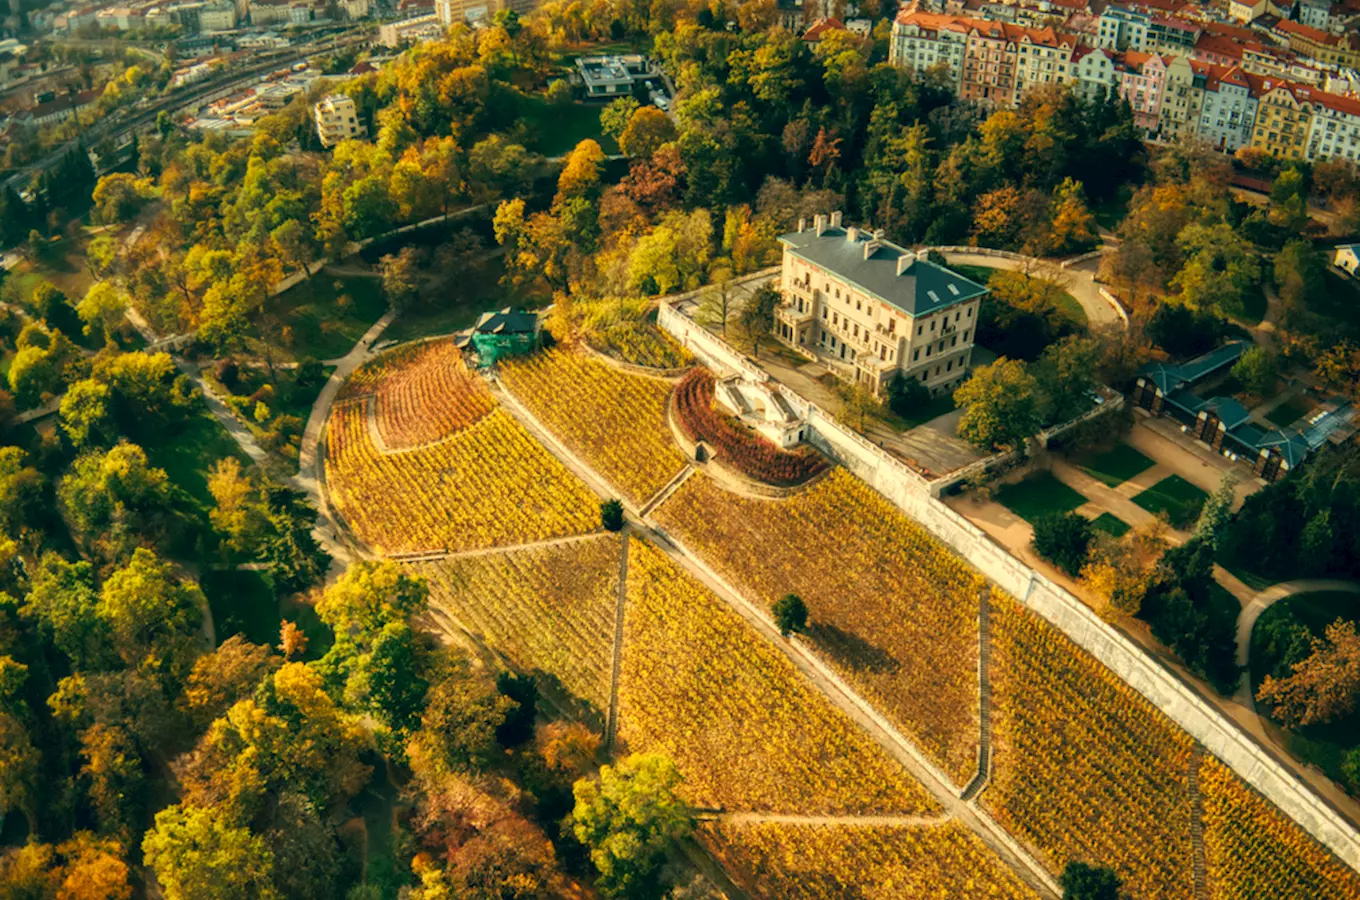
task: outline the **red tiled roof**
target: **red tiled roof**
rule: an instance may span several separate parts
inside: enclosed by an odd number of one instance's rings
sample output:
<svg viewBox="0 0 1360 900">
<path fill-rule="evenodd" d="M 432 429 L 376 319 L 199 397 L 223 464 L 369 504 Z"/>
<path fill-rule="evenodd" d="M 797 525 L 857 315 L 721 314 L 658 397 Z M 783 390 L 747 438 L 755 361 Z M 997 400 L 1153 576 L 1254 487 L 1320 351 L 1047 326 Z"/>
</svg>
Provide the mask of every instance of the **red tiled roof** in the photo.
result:
<svg viewBox="0 0 1360 900">
<path fill-rule="evenodd" d="M 1338 43 L 1340 39 L 1338 35 L 1329 34 L 1313 27 L 1289 20 L 1282 20 L 1276 26 L 1277 30 L 1286 34 L 1295 35 L 1319 44 L 1334 45 Z"/>
<path fill-rule="evenodd" d="M 845 30 L 845 25 L 840 19 L 833 17 L 820 19 L 815 23 L 803 34 L 803 41 L 814 42 L 819 41 L 826 32 L 833 30 Z"/>
</svg>

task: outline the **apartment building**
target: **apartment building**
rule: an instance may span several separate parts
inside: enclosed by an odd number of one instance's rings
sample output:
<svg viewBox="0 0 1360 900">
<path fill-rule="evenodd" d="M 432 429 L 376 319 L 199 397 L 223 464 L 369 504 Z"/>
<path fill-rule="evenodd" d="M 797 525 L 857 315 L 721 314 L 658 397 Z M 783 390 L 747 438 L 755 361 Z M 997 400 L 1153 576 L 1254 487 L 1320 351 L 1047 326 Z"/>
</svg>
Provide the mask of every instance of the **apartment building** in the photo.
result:
<svg viewBox="0 0 1360 900">
<path fill-rule="evenodd" d="M 1115 66 L 1119 95 L 1129 103 L 1133 111 L 1135 124 L 1149 134 L 1155 134 L 1159 130 L 1162 104 L 1164 96 L 1164 83 L 1167 69 L 1166 62 L 1160 55 L 1127 50 L 1117 61 Z"/>
<path fill-rule="evenodd" d="M 1169 57 L 1166 67 L 1158 132 L 1161 139 L 1169 141 L 1189 140 L 1196 137 L 1206 77 L 1203 72 L 1196 69 L 1186 56 Z"/>
<path fill-rule="evenodd" d="M 988 289 L 884 239 L 881 234 L 842 225 L 840 212 L 816 216 L 810 228 L 801 220 L 797 231 L 780 236 L 783 252 L 780 286 L 784 302 L 777 311 L 774 335 L 783 343 L 823 363 L 844 380 L 863 385 L 881 397 L 896 374 L 918 380 L 934 393 L 954 389 L 967 375 L 981 299 Z"/>
<path fill-rule="evenodd" d="M 1360 64 L 1360 44 L 1349 34 L 1334 34 L 1297 22 L 1282 20 L 1275 25 L 1275 32 L 1287 42 L 1290 50 L 1323 63 L 1344 67 L 1354 67 Z"/>
<path fill-rule="evenodd" d="M 1108 98 L 1114 94 L 1116 81 L 1113 53 L 1107 49 L 1091 47 L 1079 44 L 1073 51 L 1069 67 L 1072 82 L 1083 99 L 1090 101 Z"/>
<path fill-rule="evenodd" d="M 1258 99 L 1254 94 L 1247 75 L 1239 68 L 1195 63 L 1203 69 L 1205 80 L 1201 93 L 1197 133 L 1200 138 L 1216 148 L 1230 153 L 1250 143 L 1257 115 Z"/>
<path fill-rule="evenodd" d="M 951 83 L 957 91 L 961 82 L 964 58 L 970 25 L 968 20 L 954 16 L 912 11 L 894 20 L 889 48 L 889 60 L 893 65 L 915 72 L 926 72 L 939 66 L 948 71 Z"/>
<path fill-rule="evenodd" d="M 361 132 L 361 127 L 357 119 L 357 112 L 353 100 L 345 94 L 331 94 L 316 104 L 314 110 L 318 136 L 323 147 L 329 149 L 342 141 L 358 137 Z"/>
<path fill-rule="evenodd" d="M 1017 41 L 1023 29 L 1018 26 L 972 19 L 967 37 L 959 95 L 962 99 L 975 101 L 994 106 L 1010 106 L 1014 101 L 1016 68 L 1018 59 Z"/>
<path fill-rule="evenodd" d="M 1343 158 L 1353 161 L 1360 160 L 1360 99 L 1321 92 L 1313 92 L 1313 113 L 1305 158 L 1312 160 L 1332 158 Z"/>
<path fill-rule="evenodd" d="M 510 9 L 521 15 L 525 15 L 535 8 L 535 0 L 435 0 L 435 13 L 440 23 L 446 27 L 456 24 L 466 24 L 489 20 L 502 9 Z"/>
<path fill-rule="evenodd" d="M 439 22 L 434 12 L 401 20 L 382 24 L 379 28 L 379 43 L 388 48 L 398 48 L 406 44 L 417 44 L 442 38 L 446 30 Z"/>
<path fill-rule="evenodd" d="M 1313 114 L 1308 90 L 1294 85 L 1263 80 L 1258 90 L 1259 103 L 1250 146 L 1281 159 L 1305 159 Z"/>
<path fill-rule="evenodd" d="M 1065 84 L 1075 80 L 1075 73 L 1072 68 L 1072 56 L 1076 46 L 1075 38 L 1059 34 L 1050 28 L 1039 29 L 1026 29 L 1017 42 L 1017 57 L 1014 93 L 1014 101 L 1018 103 L 1027 90 L 1051 84 Z"/>
</svg>

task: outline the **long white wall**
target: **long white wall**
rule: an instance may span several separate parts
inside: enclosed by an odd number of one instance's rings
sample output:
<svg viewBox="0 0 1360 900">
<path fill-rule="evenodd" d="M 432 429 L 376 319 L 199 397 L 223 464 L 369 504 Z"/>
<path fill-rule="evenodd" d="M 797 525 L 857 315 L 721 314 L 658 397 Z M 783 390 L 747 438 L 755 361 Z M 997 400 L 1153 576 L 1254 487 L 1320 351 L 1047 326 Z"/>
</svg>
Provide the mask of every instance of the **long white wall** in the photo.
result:
<svg viewBox="0 0 1360 900">
<path fill-rule="evenodd" d="M 927 481 L 890 455 L 843 426 L 806 399 L 779 384 L 784 396 L 810 426 L 811 443 L 846 467 L 955 550 L 994 583 L 1052 624 L 1120 677 L 1352 868 L 1360 870 L 1360 834 L 1338 813 L 1222 713 L 1123 634 L 1106 623 L 1073 594 L 1016 559 L 976 526 L 932 495 Z M 732 347 L 663 302 L 658 322 L 708 365 L 744 373 L 756 368 Z M 756 380 L 765 381 L 769 375 L 757 369 Z"/>
</svg>

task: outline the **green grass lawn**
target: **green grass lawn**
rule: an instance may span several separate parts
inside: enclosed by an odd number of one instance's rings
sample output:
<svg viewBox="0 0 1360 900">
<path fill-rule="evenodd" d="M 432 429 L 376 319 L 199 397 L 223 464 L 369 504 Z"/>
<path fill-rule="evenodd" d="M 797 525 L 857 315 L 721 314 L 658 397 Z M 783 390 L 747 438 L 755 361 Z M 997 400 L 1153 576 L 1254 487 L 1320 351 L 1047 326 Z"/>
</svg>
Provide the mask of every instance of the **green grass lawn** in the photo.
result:
<svg viewBox="0 0 1360 900">
<path fill-rule="evenodd" d="M 1263 290 L 1248 290 L 1243 300 L 1242 314 L 1239 318 L 1242 322 L 1252 325 L 1259 324 L 1266 314 L 1267 308 L 1267 300 Z"/>
<path fill-rule="evenodd" d="M 378 278 L 330 274 L 324 270 L 272 299 L 265 306 L 263 321 L 268 323 L 257 337 L 267 341 L 275 350 L 277 358 L 286 361 L 306 358 L 329 359 L 346 354 L 370 326 L 383 315 L 387 308 Z"/>
<path fill-rule="evenodd" d="M 199 406 L 194 414 L 172 429 L 140 429 L 132 436 L 145 450 L 151 464 L 164 469 L 172 481 L 184 489 L 205 512 L 214 504 L 207 486 L 208 469 L 222 457 L 234 456 L 247 466 L 251 464 L 250 460 L 205 406 Z"/>
<path fill-rule="evenodd" d="M 278 644 L 281 621 L 278 602 L 272 585 L 263 572 L 228 569 L 209 569 L 201 573 L 199 582 L 208 600 L 213 617 L 216 638 L 219 644 L 234 634 L 239 634 L 253 643 L 271 645 Z"/>
<path fill-rule="evenodd" d="M 1056 301 L 1056 307 L 1061 316 L 1078 328 L 1085 329 L 1088 324 L 1088 318 L 1080 303 L 1069 292 L 1063 291 Z M 980 284 L 987 284 L 994 273 L 1003 270 L 991 267 L 971 265 L 955 265 L 951 263 L 948 267 L 969 279 Z"/>
<path fill-rule="evenodd" d="M 1360 281 L 1334 273 L 1330 269 L 1324 272 L 1324 290 L 1309 293 L 1307 300 L 1308 312 L 1327 320 L 1320 324 L 1339 323 L 1343 332 L 1352 336 L 1360 334 Z"/>
<path fill-rule="evenodd" d="M 595 139 L 607 155 L 620 152 L 616 142 L 603 134 L 599 118 L 605 104 L 578 102 L 556 106 L 537 96 L 527 96 L 520 100 L 521 119 L 529 124 L 535 137 L 530 149 L 551 157 L 567 154 L 580 142 L 587 139 Z"/>
<path fill-rule="evenodd" d="M 1110 450 L 1096 455 L 1078 464 L 1083 471 L 1110 487 L 1115 487 L 1132 478 L 1155 465 L 1154 461 L 1126 443 L 1119 442 Z"/>
<path fill-rule="evenodd" d="M 1088 502 L 1086 497 L 1045 471 L 1032 474 L 1020 482 L 1003 486 L 995 493 L 995 499 L 1009 510 L 1032 524 L 1045 516 L 1070 512 Z"/>
<path fill-rule="evenodd" d="M 1166 513 L 1172 526 L 1180 530 L 1193 524 L 1208 496 L 1206 492 L 1177 475 L 1172 475 L 1133 497 L 1133 502 L 1155 514 Z"/>
<path fill-rule="evenodd" d="M 1297 421 L 1313 409 L 1313 404 L 1301 397 L 1293 397 L 1278 405 L 1265 416 L 1267 421 L 1279 428 L 1287 427 Z"/>
<path fill-rule="evenodd" d="M 1109 512 L 1101 514 L 1092 520 L 1092 526 L 1096 529 L 1116 537 L 1121 537 L 1129 531 L 1131 526 Z"/>
</svg>

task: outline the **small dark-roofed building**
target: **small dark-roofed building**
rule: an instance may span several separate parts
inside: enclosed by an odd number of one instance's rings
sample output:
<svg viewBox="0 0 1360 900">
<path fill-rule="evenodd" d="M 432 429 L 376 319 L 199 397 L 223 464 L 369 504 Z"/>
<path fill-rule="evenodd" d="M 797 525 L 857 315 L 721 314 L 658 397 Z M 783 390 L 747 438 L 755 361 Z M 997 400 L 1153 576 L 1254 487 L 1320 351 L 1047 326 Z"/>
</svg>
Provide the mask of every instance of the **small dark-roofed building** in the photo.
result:
<svg viewBox="0 0 1360 900">
<path fill-rule="evenodd" d="M 1229 370 L 1250 344 L 1241 340 L 1227 344 L 1187 362 L 1178 364 L 1162 362 L 1150 363 L 1139 372 L 1133 394 L 1135 408 L 1177 420 L 1188 435 L 1230 458 L 1242 460 L 1252 467 L 1253 473 L 1268 481 L 1277 480 L 1302 463 L 1310 453 L 1324 443 L 1345 440 L 1354 434 L 1356 411 L 1349 402 L 1338 398 L 1324 404 L 1306 419 L 1285 428 L 1272 428 L 1266 423 L 1253 421 L 1251 412 L 1233 397 L 1217 395 L 1203 399 L 1195 386 Z"/>
<path fill-rule="evenodd" d="M 465 353 L 471 352 L 476 354 L 480 366 L 491 366 L 503 357 L 529 353 L 538 346 L 540 325 L 538 314 L 508 307 L 501 310 L 483 313 L 473 327 L 455 336 L 455 345 Z"/>
<path fill-rule="evenodd" d="M 811 227 L 802 221 L 798 230 L 779 237 L 784 249 L 780 287 L 784 302 L 776 312 L 775 337 L 798 352 L 825 365 L 843 379 L 862 385 L 880 396 L 896 375 L 917 380 L 933 392 L 952 390 L 966 377 L 978 318 L 978 305 L 988 288 L 885 239 L 881 232 L 843 226 L 839 212 L 815 217 Z"/>
</svg>

